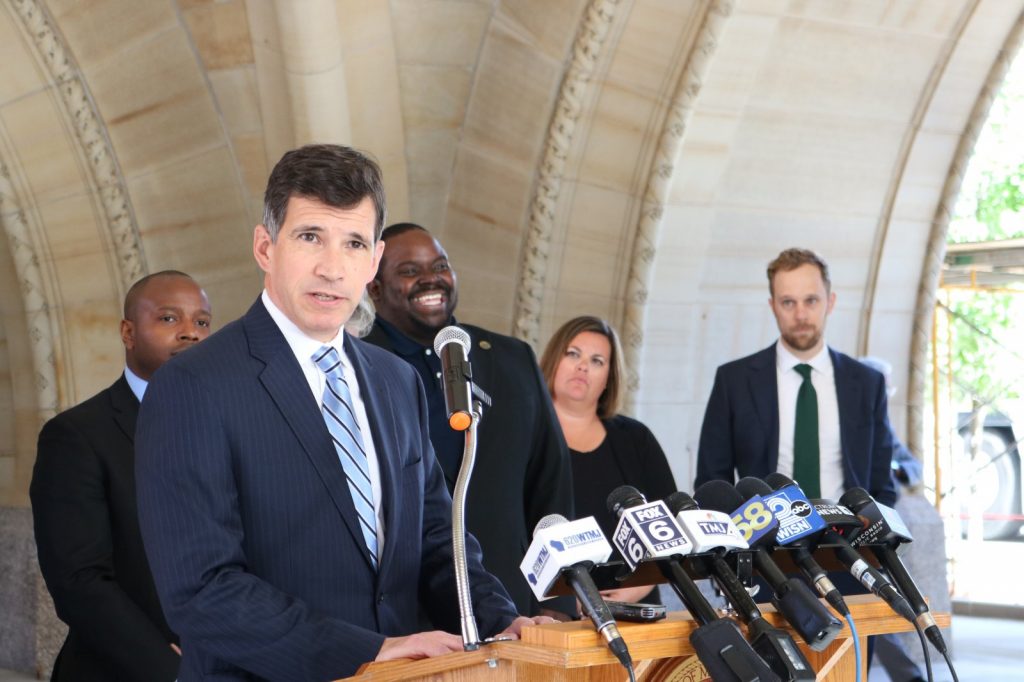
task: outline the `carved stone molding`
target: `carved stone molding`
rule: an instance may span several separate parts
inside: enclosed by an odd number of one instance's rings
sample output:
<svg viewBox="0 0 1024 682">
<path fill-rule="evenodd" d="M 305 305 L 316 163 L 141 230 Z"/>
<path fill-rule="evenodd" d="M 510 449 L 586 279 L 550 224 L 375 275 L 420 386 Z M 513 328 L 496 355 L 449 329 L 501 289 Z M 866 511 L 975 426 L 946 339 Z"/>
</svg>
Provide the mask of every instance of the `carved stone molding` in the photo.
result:
<svg viewBox="0 0 1024 682">
<path fill-rule="evenodd" d="M 948 37 L 943 43 L 919 97 L 902 138 L 876 225 L 861 308 L 856 350 L 858 356 L 869 355 L 869 345 L 876 301 L 878 296 L 877 289 L 881 263 L 897 199 L 914 147 L 955 50 L 980 0 L 975 0 L 964 5 Z"/>
<path fill-rule="evenodd" d="M 540 319 L 546 281 L 546 274 L 551 242 L 555 227 L 555 214 L 570 147 L 607 36 L 620 0 L 590 0 L 574 43 L 571 58 L 557 97 L 545 144 L 537 182 L 531 202 L 524 258 L 518 285 L 513 330 L 514 335 L 536 347 L 539 340 Z"/>
<path fill-rule="evenodd" d="M 978 138 L 987 120 L 990 108 L 1003 83 L 1014 58 L 1024 43 L 1024 11 L 1017 18 L 991 67 L 966 124 L 944 184 L 939 203 L 932 222 L 914 313 L 910 353 L 910 367 L 907 444 L 912 452 L 922 452 L 924 421 L 923 396 L 929 364 L 928 348 L 931 336 L 932 321 L 942 266 L 946 250 L 946 238 L 951 215 L 960 192 L 964 175 Z"/>
<path fill-rule="evenodd" d="M 655 249 L 676 164 L 688 126 L 723 29 L 734 8 L 735 0 L 711 0 L 705 8 L 701 25 L 675 89 L 649 172 L 634 241 L 626 290 L 624 317 L 621 340 L 627 373 L 626 392 L 626 411 L 634 414 L 641 365 L 646 306 L 652 275 Z"/>
<path fill-rule="evenodd" d="M 102 207 L 120 278 L 119 287 L 122 296 L 132 283 L 146 273 L 147 269 L 138 228 L 123 178 L 107 133 L 80 71 L 61 34 L 54 28 L 54 24 L 43 4 L 35 0 L 10 0 L 41 63 L 47 69 L 64 108 L 69 127 L 74 131 L 89 173 L 94 193 Z"/>
<path fill-rule="evenodd" d="M 45 419 L 56 414 L 60 406 L 60 393 L 57 376 L 57 345 L 59 321 L 55 319 L 55 307 L 50 304 L 44 275 L 37 249 L 25 214 L 14 188 L 9 169 L 0 158 L 0 224 L 7 238 L 21 292 L 34 369 L 34 380 L 40 416 Z"/>
</svg>

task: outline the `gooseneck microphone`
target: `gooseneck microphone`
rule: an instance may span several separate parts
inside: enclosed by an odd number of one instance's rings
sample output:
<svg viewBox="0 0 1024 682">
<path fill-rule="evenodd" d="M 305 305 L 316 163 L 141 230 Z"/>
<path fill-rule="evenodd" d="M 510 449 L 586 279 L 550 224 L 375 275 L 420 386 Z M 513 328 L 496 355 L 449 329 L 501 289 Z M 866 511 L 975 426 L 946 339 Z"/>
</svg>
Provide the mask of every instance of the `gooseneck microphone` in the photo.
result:
<svg viewBox="0 0 1024 682">
<path fill-rule="evenodd" d="M 441 362 L 444 395 L 449 424 L 454 431 L 466 431 L 473 421 L 473 415 L 471 391 L 472 373 L 468 357 L 471 341 L 467 332 L 453 324 L 440 330 L 434 338 L 434 350 Z"/>
<path fill-rule="evenodd" d="M 861 528 L 861 522 L 847 507 L 824 500 L 812 500 L 815 510 L 829 526 L 821 536 L 821 543 L 835 545 L 834 549 L 835 555 L 858 581 L 887 603 L 896 613 L 912 623 L 916 623 L 916 615 L 907 601 L 883 574 L 865 561 L 843 536 L 841 532 L 855 532 Z M 764 479 L 772 488 L 779 489 L 788 486 L 800 487 L 793 481 L 781 473 L 771 473 Z"/>
<path fill-rule="evenodd" d="M 780 527 L 786 531 L 776 535 L 775 542 L 790 549 L 794 562 L 807 577 L 818 592 L 844 618 L 850 615 L 850 611 L 841 593 L 828 577 L 827 572 L 814 560 L 812 552 L 816 539 L 825 529 L 824 521 L 818 516 L 810 502 L 797 487 L 794 491 L 787 490 L 788 496 L 777 495 L 767 483 L 754 477 L 744 477 L 735 486 L 745 499 L 760 496 L 780 521 Z"/>
<path fill-rule="evenodd" d="M 546 593 L 557 577 L 564 576 L 566 582 L 573 590 L 585 614 L 605 640 L 610 651 L 627 670 L 632 670 L 632 661 L 626 644 L 609 609 L 589 573 L 594 564 L 606 560 L 610 554 L 611 548 L 593 517 L 570 522 L 563 515 L 551 514 L 540 519 L 534 530 L 534 541 L 520 567 L 540 600 L 547 597 Z"/>
<path fill-rule="evenodd" d="M 817 651 L 822 650 L 837 637 L 842 629 L 842 623 L 834 617 L 801 579 L 787 577 L 770 556 L 768 550 L 778 532 L 778 523 L 769 509 L 759 497 L 748 501 L 736 488 L 724 481 L 709 481 L 695 491 L 695 496 L 701 507 L 734 515 L 749 524 L 762 525 L 759 536 L 751 528 L 749 540 L 754 565 L 769 584 L 774 592 L 771 602 L 811 648 Z"/>
<path fill-rule="evenodd" d="M 917 615 L 916 620 L 930 640 L 941 653 L 946 654 L 947 646 L 923 596 L 897 553 L 896 548 L 902 544 L 911 542 L 913 538 L 896 511 L 878 502 L 864 489 L 856 487 L 845 492 L 839 502 L 853 511 L 863 523 L 863 529 L 850 544 L 857 546 L 867 546 L 873 553 L 906 598 Z"/>
<path fill-rule="evenodd" d="M 649 502 L 636 488 L 627 485 L 614 489 L 607 499 L 607 508 L 620 518 L 614 540 L 617 548 L 632 568 L 643 560 L 657 560 L 658 566 L 694 619 L 702 625 L 690 634 L 691 645 L 713 680 L 731 682 L 780 681 L 774 667 L 745 640 L 735 622 L 719 616 L 707 601 L 681 563 L 679 558 L 692 552 L 695 546 L 687 541 L 675 543 L 671 548 L 659 549 L 670 539 L 684 534 L 675 522 L 668 506 L 663 502 Z M 781 679 L 805 679 L 786 677 Z"/>
<path fill-rule="evenodd" d="M 448 326 L 439 331 L 434 340 L 434 349 L 441 361 L 445 403 L 451 428 L 465 433 L 465 439 L 463 455 L 452 499 L 452 531 L 453 559 L 461 619 L 461 626 L 464 648 L 468 651 L 479 649 L 479 635 L 472 604 L 465 544 L 465 503 L 470 479 L 475 462 L 477 438 L 476 434 L 479 418 L 479 410 L 473 412 L 471 398 L 471 386 L 472 372 L 467 357 L 470 345 L 470 336 L 458 326 Z"/>
</svg>

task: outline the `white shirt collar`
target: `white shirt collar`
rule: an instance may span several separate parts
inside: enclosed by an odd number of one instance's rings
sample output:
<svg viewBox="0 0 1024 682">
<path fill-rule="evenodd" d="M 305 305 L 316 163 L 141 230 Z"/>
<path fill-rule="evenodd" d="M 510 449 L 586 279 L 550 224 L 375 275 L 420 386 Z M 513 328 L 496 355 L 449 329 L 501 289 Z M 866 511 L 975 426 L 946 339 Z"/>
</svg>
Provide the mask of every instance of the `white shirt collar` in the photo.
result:
<svg viewBox="0 0 1024 682">
<path fill-rule="evenodd" d="M 141 404 L 145 392 L 149 382 L 139 377 L 126 366 L 124 372 L 125 379 L 133 393 Z"/>
<path fill-rule="evenodd" d="M 265 289 L 261 295 L 261 299 L 268 312 L 281 331 L 300 364 L 310 360 L 325 345 L 333 346 L 338 352 L 340 356 L 344 357 L 344 325 L 340 328 L 337 335 L 330 341 L 325 343 L 310 337 L 300 329 L 276 306 Z"/>
<path fill-rule="evenodd" d="M 832 363 L 827 344 L 823 344 L 821 350 L 814 356 L 807 360 L 803 360 L 796 357 L 785 345 L 780 337 L 776 344 L 777 364 L 778 369 L 784 372 L 791 371 L 797 364 L 809 364 L 814 370 L 823 374 L 831 374 L 832 370 Z"/>
</svg>

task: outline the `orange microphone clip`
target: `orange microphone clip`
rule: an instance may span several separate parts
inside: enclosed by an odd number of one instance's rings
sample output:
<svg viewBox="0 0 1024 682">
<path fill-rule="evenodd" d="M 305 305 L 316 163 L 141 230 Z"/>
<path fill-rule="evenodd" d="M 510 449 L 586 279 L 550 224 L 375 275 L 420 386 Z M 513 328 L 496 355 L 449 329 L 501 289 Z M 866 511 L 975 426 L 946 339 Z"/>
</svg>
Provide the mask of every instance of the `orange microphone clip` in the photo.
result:
<svg viewBox="0 0 1024 682">
<path fill-rule="evenodd" d="M 452 414 L 449 418 L 449 424 L 453 430 L 460 431 L 464 431 L 470 427 L 472 419 L 468 413 L 459 411 Z"/>
</svg>

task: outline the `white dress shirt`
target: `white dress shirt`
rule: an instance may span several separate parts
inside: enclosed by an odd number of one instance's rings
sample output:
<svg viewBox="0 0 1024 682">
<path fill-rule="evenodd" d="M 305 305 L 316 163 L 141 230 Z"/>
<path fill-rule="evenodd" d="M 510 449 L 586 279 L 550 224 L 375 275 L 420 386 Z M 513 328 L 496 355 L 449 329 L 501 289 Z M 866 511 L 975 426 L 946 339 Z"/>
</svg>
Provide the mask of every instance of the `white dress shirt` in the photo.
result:
<svg viewBox="0 0 1024 682">
<path fill-rule="evenodd" d="M 779 434 L 778 471 L 792 478 L 794 460 L 793 453 L 797 397 L 803 378 L 794 368 L 799 364 L 807 364 L 812 367 L 811 380 L 817 394 L 819 433 L 820 490 L 823 498 L 835 501 L 844 493 L 844 485 L 841 438 L 838 406 L 833 366 L 826 344 L 819 353 L 809 360 L 800 360 L 787 349 L 780 339 L 776 345 L 779 418 Z"/>
<path fill-rule="evenodd" d="M 366 453 L 373 500 L 377 519 L 376 530 L 378 545 L 378 556 L 382 556 L 384 537 L 384 524 L 380 468 L 360 387 L 353 367 L 344 349 L 344 328 L 339 329 L 337 336 L 329 342 L 325 343 L 312 338 L 299 329 L 271 300 L 265 289 L 261 297 L 264 305 L 282 333 L 295 356 L 318 405 L 322 411 L 323 395 L 326 388 L 326 377 L 313 360 L 313 356 L 325 345 L 330 345 L 338 351 L 341 361 L 343 374 L 349 388 L 356 420 L 361 431 L 364 448 Z"/>
<path fill-rule="evenodd" d="M 126 366 L 124 372 L 125 377 L 128 384 L 133 393 L 141 403 L 148 385 L 148 381 L 139 377 Z"/>
</svg>

